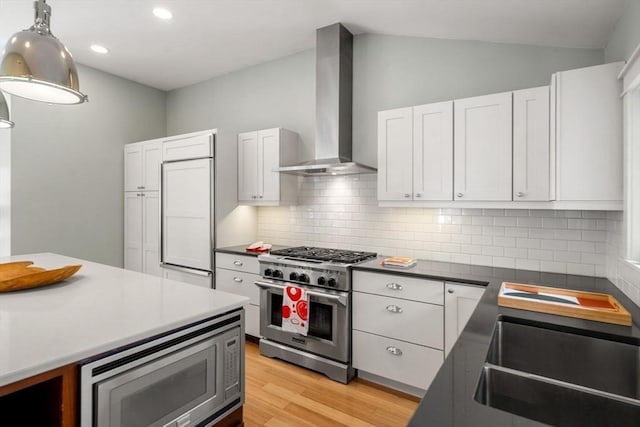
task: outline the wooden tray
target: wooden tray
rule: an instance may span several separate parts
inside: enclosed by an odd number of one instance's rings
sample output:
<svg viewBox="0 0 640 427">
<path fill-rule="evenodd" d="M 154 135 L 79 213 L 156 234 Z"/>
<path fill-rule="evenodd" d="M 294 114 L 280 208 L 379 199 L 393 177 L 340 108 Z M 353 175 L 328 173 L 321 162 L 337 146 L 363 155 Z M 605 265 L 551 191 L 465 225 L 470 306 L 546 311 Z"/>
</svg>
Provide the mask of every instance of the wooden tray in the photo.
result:
<svg viewBox="0 0 640 427">
<path fill-rule="evenodd" d="M 33 266 L 33 261 L 20 261 L 15 262 L 0 264 L 0 292 L 8 292 L 15 291 L 54 284 L 70 277 L 80 269 L 82 265 L 76 265 L 66 266 L 58 269 L 50 270 Z"/>
<path fill-rule="evenodd" d="M 557 288 L 508 282 L 503 282 L 498 297 L 498 305 L 501 306 L 532 311 L 602 322 L 631 326 L 632 318 L 630 314 L 613 296 L 606 294 L 579 291 Z"/>
</svg>

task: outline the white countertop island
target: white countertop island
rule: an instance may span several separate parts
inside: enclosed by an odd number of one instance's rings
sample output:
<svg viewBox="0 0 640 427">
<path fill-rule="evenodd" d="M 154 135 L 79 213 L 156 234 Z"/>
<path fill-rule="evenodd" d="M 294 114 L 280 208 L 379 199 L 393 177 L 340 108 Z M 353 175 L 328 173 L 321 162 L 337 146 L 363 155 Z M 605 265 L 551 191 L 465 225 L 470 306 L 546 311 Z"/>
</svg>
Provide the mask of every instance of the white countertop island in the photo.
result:
<svg viewBox="0 0 640 427">
<path fill-rule="evenodd" d="M 72 277 L 60 283 L 40 288 L 0 294 L 0 387 L 52 369 L 169 331 L 239 308 L 249 302 L 248 298 L 135 272 L 64 256 L 46 253 L 15 256 L 0 259 L 0 263 L 27 260 L 33 261 L 35 266 L 52 269 L 74 264 L 82 264 L 82 268 Z"/>
</svg>

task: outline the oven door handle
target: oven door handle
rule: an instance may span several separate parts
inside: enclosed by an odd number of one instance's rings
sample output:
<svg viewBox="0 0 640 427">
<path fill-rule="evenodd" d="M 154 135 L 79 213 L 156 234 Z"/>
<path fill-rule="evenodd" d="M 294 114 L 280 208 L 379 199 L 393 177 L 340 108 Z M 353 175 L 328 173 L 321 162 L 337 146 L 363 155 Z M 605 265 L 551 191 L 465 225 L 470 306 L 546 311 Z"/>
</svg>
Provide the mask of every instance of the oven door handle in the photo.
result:
<svg viewBox="0 0 640 427">
<path fill-rule="evenodd" d="M 340 304 L 346 307 L 348 304 L 346 296 L 326 293 L 316 292 L 305 288 L 307 295 L 316 297 L 338 302 Z M 267 282 L 263 281 L 255 281 L 254 284 L 264 289 L 274 289 L 285 290 L 286 286 Z"/>
</svg>

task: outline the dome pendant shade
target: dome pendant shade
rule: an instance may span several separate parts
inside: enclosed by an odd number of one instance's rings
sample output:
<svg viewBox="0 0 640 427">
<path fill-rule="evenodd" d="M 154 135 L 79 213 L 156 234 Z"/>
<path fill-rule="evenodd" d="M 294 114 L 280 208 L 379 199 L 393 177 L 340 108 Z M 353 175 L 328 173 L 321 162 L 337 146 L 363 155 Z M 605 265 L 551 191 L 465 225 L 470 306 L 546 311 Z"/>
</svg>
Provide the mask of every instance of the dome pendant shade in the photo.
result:
<svg viewBox="0 0 640 427">
<path fill-rule="evenodd" d="M 14 124 L 10 119 L 8 107 L 6 100 L 1 91 L 0 94 L 0 129 L 7 128 L 13 128 Z"/>
<path fill-rule="evenodd" d="M 2 53 L 3 57 L 0 66 L 0 89 L 15 96 L 48 103 L 59 104 L 79 104 L 87 100 L 86 96 L 79 91 L 79 85 L 77 69 L 70 53 L 64 45 L 50 32 L 49 23 L 51 8 L 42 0 L 34 2 L 36 13 L 35 23 L 32 27 L 14 34 L 8 41 Z"/>
</svg>

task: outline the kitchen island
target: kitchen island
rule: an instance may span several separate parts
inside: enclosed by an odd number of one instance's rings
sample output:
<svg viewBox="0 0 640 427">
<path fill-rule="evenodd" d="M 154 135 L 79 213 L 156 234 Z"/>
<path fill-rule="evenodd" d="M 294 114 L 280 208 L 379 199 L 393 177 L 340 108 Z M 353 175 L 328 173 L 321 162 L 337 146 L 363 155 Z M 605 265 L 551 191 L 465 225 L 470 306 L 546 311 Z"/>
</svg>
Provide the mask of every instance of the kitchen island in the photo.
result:
<svg viewBox="0 0 640 427">
<path fill-rule="evenodd" d="M 82 268 L 74 276 L 60 283 L 41 288 L 0 294 L 0 396 L 18 382 L 54 370 L 74 365 L 83 360 L 123 349 L 232 311 L 242 312 L 242 305 L 248 302 L 247 298 L 157 277 L 54 254 L 29 254 L 0 259 L 3 262 L 30 260 L 37 266 L 49 269 L 75 264 L 82 264 Z"/>
<path fill-rule="evenodd" d="M 637 345 L 640 341 L 640 309 L 615 286 L 606 279 L 602 278 L 517 270 L 430 261 L 419 261 L 415 267 L 405 269 L 380 266 L 379 259 L 357 266 L 356 270 L 382 272 L 425 278 L 482 285 L 486 285 L 486 290 L 469 321 L 430 386 L 409 424 L 410 427 L 427 426 L 450 427 L 491 427 L 508 426 L 529 427 L 545 425 L 533 420 L 479 403 L 475 398 L 478 382 L 499 316 L 517 319 L 533 325 L 545 324 L 563 331 L 586 331 L 589 335 L 614 339 Z M 611 294 L 632 314 L 633 326 L 624 326 L 501 307 L 497 306 L 497 295 L 503 281 L 526 283 Z M 595 425 L 637 426 L 640 422 L 637 418 L 627 417 L 612 424 L 606 419 L 613 414 L 601 413 L 593 417 L 586 423 L 573 421 L 572 410 L 568 408 L 565 414 L 533 414 L 547 419 L 547 424 L 568 426 L 581 425 Z M 559 370 L 567 370 L 578 361 L 565 357 L 556 359 Z M 637 378 L 638 362 L 627 365 L 620 365 L 619 369 L 628 369 L 628 378 Z M 614 362 L 603 358 L 602 367 Z M 532 391 L 529 396 L 534 403 L 536 399 Z M 557 396 L 562 401 L 562 394 Z"/>
</svg>

